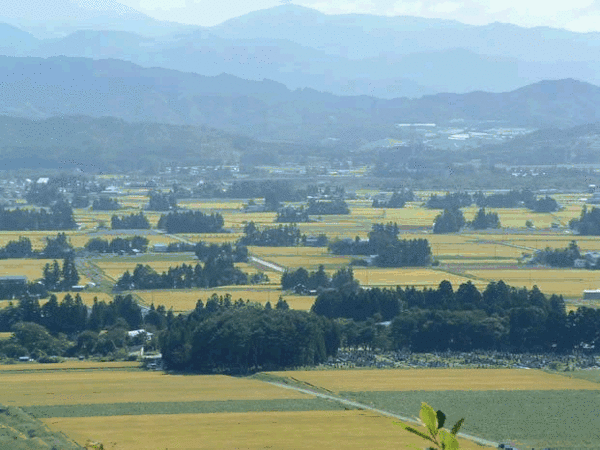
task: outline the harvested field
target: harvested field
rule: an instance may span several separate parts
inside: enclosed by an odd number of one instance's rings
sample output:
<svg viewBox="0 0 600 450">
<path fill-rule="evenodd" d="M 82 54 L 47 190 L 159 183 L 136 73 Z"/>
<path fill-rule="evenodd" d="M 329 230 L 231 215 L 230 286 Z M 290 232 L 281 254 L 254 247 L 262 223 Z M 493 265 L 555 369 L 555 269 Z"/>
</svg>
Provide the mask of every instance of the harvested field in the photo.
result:
<svg viewBox="0 0 600 450">
<path fill-rule="evenodd" d="M 283 449 L 315 449 L 338 448 L 363 450 L 367 448 L 388 449 L 403 448 L 411 444 L 422 444 L 423 440 L 394 425 L 394 419 L 363 411 L 305 411 L 301 412 L 271 412 L 120 416 L 101 418 L 60 418 L 44 419 L 45 423 L 54 431 L 62 431 L 79 443 L 84 443 L 89 439 L 103 443 L 106 450 L 180 448 L 208 449 L 241 448 L 252 450 L 268 448 Z M 463 440 L 460 447 L 466 449 L 481 448 L 474 444 Z"/>
<path fill-rule="evenodd" d="M 453 391 L 504 390 L 508 391 L 545 390 L 600 390 L 600 384 L 594 383 L 584 380 L 572 379 L 538 370 L 502 369 L 392 369 L 388 370 L 355 370 L 333 371 L 305 371 L 271 372 L 272 375 L 283 376 L 335 392 L 384 391 Z"/>
<path fill-rule="evenodd" d="M 157 372 L 148 372 L 136 370 L 117 370 L 108 372 L 96 370 L 89 371 L 23 372 L 0 372 L 0 382 L 3 387 L 3 403 L 8 405 L 27 406 L 86 404 L 111 404 L 117 401 L 122 403 L 141 402 L 163 402 L 167 400 L 172 402 L 276 399 L 295 398 L 310 398 L 310 396 L 294 391 L 282 389 L 254 380 L 214 375 L 201 376 L 169 375 Z"/>
</svg>

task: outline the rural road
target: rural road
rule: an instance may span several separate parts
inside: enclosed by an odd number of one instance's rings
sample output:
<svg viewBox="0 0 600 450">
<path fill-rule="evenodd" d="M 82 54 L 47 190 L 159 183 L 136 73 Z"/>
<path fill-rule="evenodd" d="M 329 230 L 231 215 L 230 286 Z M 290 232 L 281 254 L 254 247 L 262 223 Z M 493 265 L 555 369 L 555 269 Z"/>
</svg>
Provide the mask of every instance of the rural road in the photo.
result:
<svg viewBox="0 0 600 450">
<path fill-rule="evenodd" d="M 263 266 L 271 269 L 277 272 L 278 272 L 282 273 L 286 271 L 286 268 L 275 264 L 260 258 L 253 256 L 249 256 L 250 261 Z"/>
<path fill-rule="evenodd" d="M 396 414 L 361 403 L 327 394 L 322 393 L 311 390 L 289 385 L 284 383 L 269 381 L 263 381 L 265 382 L 281 388 L 290 389 L 303 393 L 338 402 L 344 405 L 359 409 L 372 411 L 378 414 L 397 419 L 403 422 L 419 423 L 412 418 Z M 458 433 L 459 437 L 475 442 L 480 445 L 485 446 L 489 446 L 494 448 L 498 448 L 499 443 L 462 433 Z"/>
</svg>

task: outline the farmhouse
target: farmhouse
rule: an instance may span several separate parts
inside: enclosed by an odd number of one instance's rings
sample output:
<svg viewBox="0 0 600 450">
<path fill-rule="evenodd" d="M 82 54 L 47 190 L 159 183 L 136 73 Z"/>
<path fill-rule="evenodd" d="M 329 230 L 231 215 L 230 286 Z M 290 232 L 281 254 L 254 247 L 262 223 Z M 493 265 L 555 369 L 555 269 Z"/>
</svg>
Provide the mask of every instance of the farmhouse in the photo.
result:
<svg viewBox="0 0 600 450">
<path fill-rule="evenodd" d="M 593 300 L 600 299 L 600 289 L 595 289 L 597 290 L 584 290 L 583 293 L 583 299 L 586 300 Z"/>
</svg>

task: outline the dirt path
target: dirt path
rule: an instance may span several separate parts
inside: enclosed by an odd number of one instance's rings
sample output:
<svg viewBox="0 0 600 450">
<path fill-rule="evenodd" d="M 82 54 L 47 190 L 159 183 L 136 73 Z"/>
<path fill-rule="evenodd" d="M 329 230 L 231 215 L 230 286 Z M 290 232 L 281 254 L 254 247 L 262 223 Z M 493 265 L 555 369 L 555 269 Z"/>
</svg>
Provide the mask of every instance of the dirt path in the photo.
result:
<svg viewBox="0 0 600 450">
<path fill-rule="evenodd" d="M 281 388 L 294 390 L 303 393 L 325 399 L 332 400 L 344 405 L 358 409 L 371 411 L 381 415 L 397 419 L 403 422 L 418 423 L 414 418 L 404 416 L 380 409 L 358 402 L 339 397 L 331 394 L 327 394 L 308 389 L 290 385 L 283 383 L 263 380 L 263 382 L 268 383 Z M 499 443 L 462 433 L 458 433 L 458 436 L 464 439 L 470 440 L 480 445 L 497 448 Z"/>
</svg>

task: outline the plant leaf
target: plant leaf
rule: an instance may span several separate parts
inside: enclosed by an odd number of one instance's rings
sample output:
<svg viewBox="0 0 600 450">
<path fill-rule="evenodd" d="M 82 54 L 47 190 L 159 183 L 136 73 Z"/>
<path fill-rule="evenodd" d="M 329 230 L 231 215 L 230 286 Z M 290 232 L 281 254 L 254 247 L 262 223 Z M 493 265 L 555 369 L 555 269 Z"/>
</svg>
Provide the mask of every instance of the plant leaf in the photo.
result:
<svg viewBox="0 0 600 450">
<path fill-rule="evenodd" d="M 451 434 L 455 436 L 459 431 L 465 419 L 463 418 L 461 418 L 453 427 L 451 431 Z"/>
<path fill-rule="evenodd" d="M 431 437 L 420 431 L 414 428 L 403 423 L 397 422 L 393 422 L 397 425 L 400 426 L 404 429 L 425 439 L 435 443 L 435 442 Z"/>
<path fill-rule="evenodd" d="M 436 413 L 438 425 L 438 429 L 440 429 L 444 426 L 446 419 L 446 415 L 440 410 L 439 409 Z"/>
<path fill-rule="evenodd" d="M 445 430 L 440 430 L 440 435 L 439 433 L 442 449 L 445 450 L 459 450 L 459 443 L 455 435 L 451 433 L 444 429 Z"/>
<path fill-rule="evenodd" d="M 422 402 L 420 413 L 420 417 L 430 432 L 432 436 L 436 436 L 438 432 L 438 422 L 437 415 L 435 411 L 431 406 L 424 402 Z"/>
</svg>

